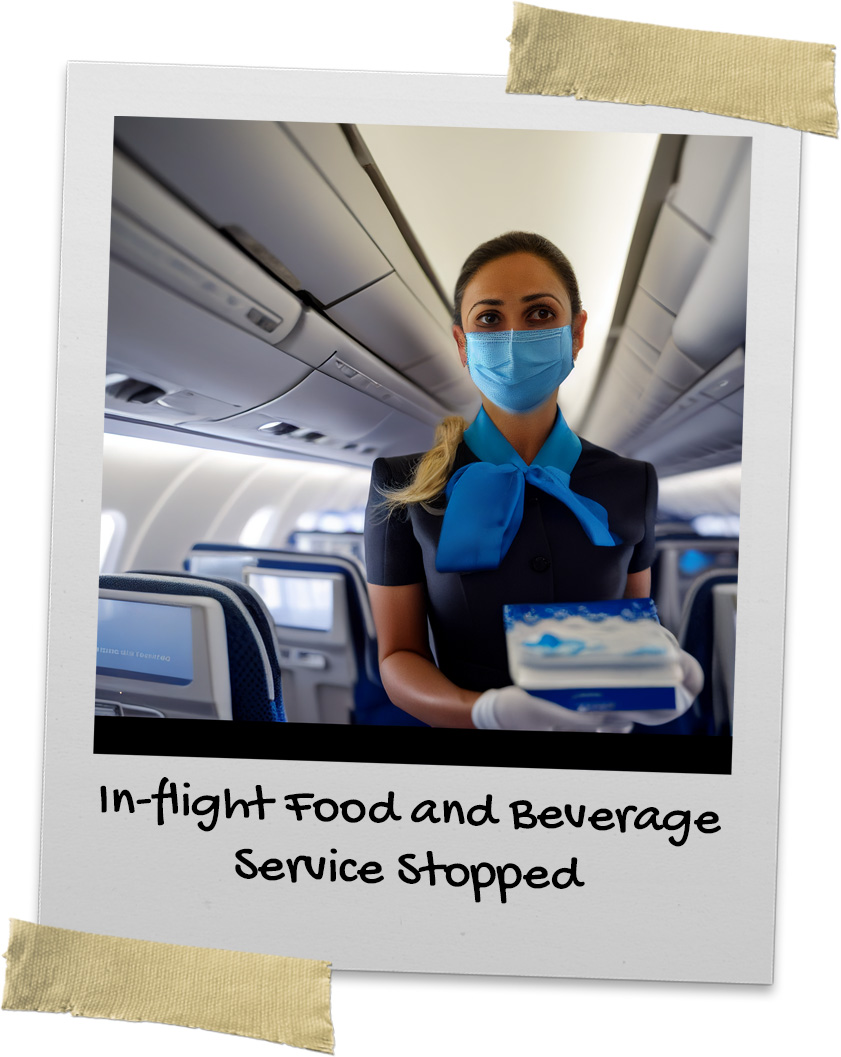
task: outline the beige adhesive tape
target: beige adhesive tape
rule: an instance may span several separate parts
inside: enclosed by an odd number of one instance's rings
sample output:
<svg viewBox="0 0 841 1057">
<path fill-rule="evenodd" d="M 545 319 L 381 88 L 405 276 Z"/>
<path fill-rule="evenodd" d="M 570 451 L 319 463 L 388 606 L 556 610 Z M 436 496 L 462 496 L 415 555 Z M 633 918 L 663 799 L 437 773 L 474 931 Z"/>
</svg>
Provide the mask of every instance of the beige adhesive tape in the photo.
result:
<svg viewBox="0 0 841 1057">
<path fill-rule="evenodd" d="M 506 90 L 511 93 L 573 96 L 586 100 L 663 106 L 707 112 L 837 136 L 838 118 L 834 98 L 834 46 L 704 31 L 696 31 L 578 15 L 516 3 Z"/>
<path fill-rule="evenodd" d="M 11 920 L 3 1009 L 70 1013 L 74 1015 L 131 1021 L 152 1021 L 204 1029 L 262 1039 L 332 1054 L 334 1039 L 330 1011 L 330 962 L 168 944 L 106 936 Z"/>
</svg>

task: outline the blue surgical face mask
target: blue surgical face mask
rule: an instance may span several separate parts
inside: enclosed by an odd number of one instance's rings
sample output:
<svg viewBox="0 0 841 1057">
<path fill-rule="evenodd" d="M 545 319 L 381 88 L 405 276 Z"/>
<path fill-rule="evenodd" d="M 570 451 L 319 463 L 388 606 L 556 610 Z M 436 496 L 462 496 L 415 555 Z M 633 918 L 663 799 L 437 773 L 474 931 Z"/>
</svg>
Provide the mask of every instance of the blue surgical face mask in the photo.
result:
<svg viewBox="0 0 841 1057">
<path fill-rule="evenodd" d="M 466 332 L 467 365 L 472 379 L 482 394 L 498 407 L 511 413 L 526 413 L 539 407 L 567 377 L 573 368 L 571 325 L 563 327 L 539 330 L 480 332 Z"/>
</svg>

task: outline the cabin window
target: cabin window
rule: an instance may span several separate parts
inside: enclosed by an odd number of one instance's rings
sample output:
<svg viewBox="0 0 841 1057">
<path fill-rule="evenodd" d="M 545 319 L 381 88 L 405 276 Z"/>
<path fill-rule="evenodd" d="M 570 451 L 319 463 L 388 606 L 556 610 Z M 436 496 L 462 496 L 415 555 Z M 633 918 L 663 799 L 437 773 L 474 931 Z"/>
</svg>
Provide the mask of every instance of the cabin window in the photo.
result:
<svg viewBox="0 0 841 1057">
<path fill-rule="evenodd" d="M 277 520 L 277 512 L 275 508 L 270 506 L 266 506 L 259 509 L 249 517 L 239 536 L 239 543 L 244 546 L 253 547 L 266 546 L 270 544 Z"/>
<path fill-rule="evenodd" d="M 739 537 L 740 520 L 739 515 L 706 514 L 695 517 L 692 521 L 693 528 L 700 536 L 718 536 Z"/>
<path fill-rule="evenodd" d="M 364 529 L 364 518 L 365 510 L 364 506 L 343 510 L 308 511 L 301 514 L 296 521 L 295 529 L 300 532 L 343 533 L 361 533 Z"/>
</svg>

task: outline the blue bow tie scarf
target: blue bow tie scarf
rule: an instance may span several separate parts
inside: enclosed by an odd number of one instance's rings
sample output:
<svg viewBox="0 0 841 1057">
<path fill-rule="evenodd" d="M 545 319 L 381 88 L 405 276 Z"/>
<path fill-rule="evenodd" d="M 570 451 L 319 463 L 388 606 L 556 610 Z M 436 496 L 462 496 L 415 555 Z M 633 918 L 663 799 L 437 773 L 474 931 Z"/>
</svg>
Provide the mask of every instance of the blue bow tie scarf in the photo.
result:
<svg viewBox="0 0 841 1057">
<path fill-rule="evenodd" d="M 581 442 L 569 429 L 559 412 L 552 432 L 533 463 L 527 465 L 497 429 L 483 408 L 463 437 L 468 446 L 482 461 L 462 467 L 450 479 L 446 492 L 448 502 L 442 526 L 435 565 L 439 572 L 464 572 L 497 568 L 509 549 L 522 522 L 526 481 L 559 500 L 572 512 L 592 543 L 597 546 L 614 546 L 623 541 L 609 529 L 607 513 L 598 502 L 575 493 L 570 487 L 570 474 L 580 454 Z"/>
</svg>

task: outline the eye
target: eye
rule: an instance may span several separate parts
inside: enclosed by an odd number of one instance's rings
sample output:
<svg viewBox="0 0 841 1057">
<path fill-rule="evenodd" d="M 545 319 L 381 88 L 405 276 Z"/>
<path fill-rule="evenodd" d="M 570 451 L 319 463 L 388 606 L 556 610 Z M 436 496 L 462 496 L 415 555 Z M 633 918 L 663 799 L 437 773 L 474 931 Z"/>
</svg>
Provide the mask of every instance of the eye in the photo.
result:
<svg viewBox="0 0 841 1057">
<path fill-rule="evenodd" d="M 541 323 L 554 319 L 556 314 L 554 310 L 547 305 L 537 305 L 532 308 L 528 315 L 528 319 L 533 322 Z"/>
<path fill-rule="evenodd" d="M 476 323 L 482 326 L 488 327 L 496 324 L 499 320 L 499 315 L 494 311 L 489 310 L 476 317 Z"/>
</svg>

